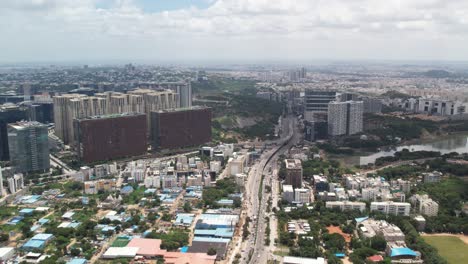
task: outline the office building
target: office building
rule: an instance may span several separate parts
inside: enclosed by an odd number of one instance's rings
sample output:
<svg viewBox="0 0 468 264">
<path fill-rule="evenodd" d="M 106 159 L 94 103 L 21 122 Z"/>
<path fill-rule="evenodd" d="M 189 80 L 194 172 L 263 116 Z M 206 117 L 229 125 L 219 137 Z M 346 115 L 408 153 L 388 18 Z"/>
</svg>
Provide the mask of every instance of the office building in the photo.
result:
<svg viewBox="0 0 468 264">
<path fill-rule="evenodd" d="M 11 177 L 7 179 L 8 184 L 8 188 L 11 194 L 14 194 L 24 188 L 24 179 L 23 174 L 19 173 L 15 174 Z"/>
<path fill-rule="evenodd" d="M 0 198 L 6 195 L 6 194 L 3 184 L 3 172 L 1 166 L 0 167 Z"/>
<path fill-rule="evenodd" d="M 324 121 L 316 121 L 314 122 L 304 121 L 304 134 L 305 140 L 313 142 L 319 140 L 326 140 L 328 137 L 328 122 Z"/>
<path fill-rule="evenodd" d="M 286 175 L 285 184 L 294 186 L 292 187 L 294 188 L 302 188 L 302 182 L 303 172 L 301 160 L 297 159 L 287 159 L 285 160 L 286 170 Z"/>
<path fill-rule="evenodd" d="M 20 122 L 8 125 L 8 139 L 10 159 L 15 171 L 24 173 L 33 172 L 45 172 L 49 170 L 50 166 L 48 135 L 48 130 L 47 126 L 38 122 L 33 121 L 31 122 Z"/>
<path fill-rule="evenodd" d="M 337 93 L 332 91 L 322 91 L 306 90 L 305 93 L 304 104 L 305 102 L 304 115 L 304 120 L 312 122 L 315 121 L 325 121 L 328 111 L 328 107 L 329 103 L 337 99 Z"/>
<path fill-rule="evenodd" d="M 10 159 L 9 153 L 8 138 L 7 124 L 13 123 L 27 119 L 27 111 L 25 108 L 21 107 L 11 104 L 7 104 L 3 105 L 0 105 L 0 161 L 6 161 Z"/>
<path fill-rule="evenodd" d="M 377 211 L 385 214 L 394 215 L 403 215 L 408 216 L 410 212 L 410 205 L 411 204 L 407 203 L 387 201 L 385 202 L 372 202 L 371 205 L 370 210 L 373 211 Z"/>
<path fill-rule="evenodd" d="M 283 196 L 282 194 L 283 199 L 291 203 L 294 201 L 294 190 L 292 186 L 293 185 L 283 185 Z"/>
<path fill-rule="evenodd" d="M 28 120 L 31 121 L 35 121 L 46 124 L 49 123 L 53 123 L 54 121 L 54 116 L 53 103 L 35 103 L 27 105 L 28 109 L 27 111 L 28 115 Z"/>
<path fill-rule="evenodd" d="M 326 204 L 326 208 L 328 208 L 332 209 L 337 208 L 341 210 L 341 211 L 354 210 L 358 210 L 362 212 L 365 210 L 366 206 L 366 204 L 362 202 L 342 201 L 327 201 Z"/>
<path fill-rule="evenodd" d="M 146 114 L 131 113 L 129 114 L 120 114 L 99 116 L 87 118 L 76 119 L 74 123 L 75 127 L 75 133 L 77 145 L 76 150 L 79 158 L 85 162 L 92 162 L 116 159 L 124 157 L 141 155 L 145 154 L 147 150 L 146 123 Z"/>
<path fill-rule="evenodd" d="M 359 133 L 363 131 L 363 101 L 348 101 L 346 102 L 330 102 L 328 110 L 328 131 L 329 135 L 333 136 L 348 135 L 353 135 Z"/>
<path fill-rule="evenodd" d="M 197 107 L 191 107 L 193 108 L 170 110 L 156 111 L 151 113 L 151 136 L 153 149 L 174 149 L 200 145 L 211 141 L 211 119 L 212 117 L 211 108 Z"/>
<path fill-rule="evenodd" d="M 298 188 L 294 189 L 294 201 L 297 203 L 309 203 L 310 201 L 310 190 L 305 188 Z"/>
</svg>

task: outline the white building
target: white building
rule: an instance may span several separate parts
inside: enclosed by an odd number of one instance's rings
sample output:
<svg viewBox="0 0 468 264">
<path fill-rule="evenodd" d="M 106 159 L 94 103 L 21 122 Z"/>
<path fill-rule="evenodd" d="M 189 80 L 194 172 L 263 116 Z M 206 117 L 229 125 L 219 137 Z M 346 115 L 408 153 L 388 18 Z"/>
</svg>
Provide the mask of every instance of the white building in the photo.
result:
<svg viewBox="0 0 468 264">
<path fill-rule="evenodd" d="M 295 202 L 300 203 L 309 203 L 310 201 L 310 191 L 309 189 L 301 188 L 297 188 L 294 190 L 295 198 Z"/>
<path fill-rule="evenodd" d="M 155 188 L 159 189 L 161 186 L 161 181 L 160 176 L 147 176 L 145 179 L 144 183 L 146 188 Z"/>
<path fill-rule="evenodd" d="M 385 214 L 398 215 L 403 215 L 408 216 L 410 212 L 410 207 L 412 206 L 408 203 L 395 202 L 391 201 L 387 201 L 385 202 L 372 202 L 371 205 L 370 210 L 372 211 L 376 211 L 381 212 Z"/>
<path fill-rule="evenodd" d="M 343 211 L 350 210 L 358 210 L 362 212 L 363 211 L 366 209 L 366 204 L 362 202 L 342 201 L 329 201 L 327 202 L 326 203 L 326 208 L 335 209 L 333 208 L 338 208 Z"/>
<path fill-rule="evenodd" d="M 328 119 L 329 135 L 333 136 L 348 135 L 353 135 L 359 133 L 363 131 L 363 111 L 364 107 L 362 101 L 348 101 L 346 102 L 330 102 L 328 108 Z"/>
<path fill-rule="evenodd" d="M 438 203 L 432 200 L 427 194 L 423 195 L 416 194 L 409 199 L 411 203 L 415 206 L 416 211 L 424 215 L 431 216 L 437 216 L 439 207 Z"/>
<path fill-rule="evenodd" d="M 9 178 L 8 179 L 8 187 L 11 193 L 13 194 L 24 188 L 24 183 L 23 174 L 19 173 L 18 174 L 14 174 L 14 176 Z"/>
<path fill-rule="evenodd" d="M 283 185 L 283 199 L 291 203 L 292 202 L 294 201 L 294 191 L 292 185 Z"/>
<path fill-rule="evenodd" d="M 441 179 L 443 175 L 441 172 L 435 171 L 434 172 L 426 173 L 424 173 L 422 174 L 424 183 L 431 183 L 440 182 Z"/>
</svg>

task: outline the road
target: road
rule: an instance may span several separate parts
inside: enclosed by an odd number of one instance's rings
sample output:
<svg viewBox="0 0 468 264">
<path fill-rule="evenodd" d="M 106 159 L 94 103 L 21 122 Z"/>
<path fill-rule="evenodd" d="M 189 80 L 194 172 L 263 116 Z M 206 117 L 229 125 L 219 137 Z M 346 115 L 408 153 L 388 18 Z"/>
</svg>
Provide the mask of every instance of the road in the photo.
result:
<svg viewBox="0 0 468 264">
<path fill-rule="evenodd" d="M 279 191 L 277 177 L 277 166 L 278 158 L 300 140 L 300 134 L 297 130 L 296 119 L 294 116 L 289 116 L 283 119 L 283 132 L 280 139 L 276 143 L 278 144 L 272 149 L 268 150 L 263 153 L 259 161 L 252 167 L 249 173 L 246 185 L 246 197 L 244 206 L 247 215 L 252 221 L 249 227 L 250 235 L 241 246 L 241 263 L 267 263 L 267 259 L 272 259 L 274 247 L 273 245 L 276 234 L 272 229 L 276 228 L 275 221 L 272 214 L 267 214 L 267 202 L 271 195 L 273 196 L 273 204 L 277 203 Z M 270 225 L 271 234 L 270 235 L 270 246 L 265 246 L 265 230 L 268 224 Z M 273 187 L 271 193 L 266 192 L 265 187 L 267 184 Z M 266 223 L 265 216 L 270 216 L 270 222 Z M 249 255 L 253 256 L 249 261 Z M 262 175 L 264 176 L 262 182 Z"/>
</svg>

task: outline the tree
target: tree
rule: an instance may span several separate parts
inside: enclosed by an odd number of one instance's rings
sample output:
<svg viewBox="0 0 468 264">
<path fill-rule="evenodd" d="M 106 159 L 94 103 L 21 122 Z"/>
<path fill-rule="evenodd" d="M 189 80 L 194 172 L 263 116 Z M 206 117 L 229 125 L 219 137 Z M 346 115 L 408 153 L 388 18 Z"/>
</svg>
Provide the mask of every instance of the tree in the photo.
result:
<svg viewBox="0 0 468 264">
<path fill-rule="evenodd" d="M 9 240 L 9 235 L 5 233 L 0 233 L 0 242 L 5 242 Z"/>
<path fill-rule="evenodd" d="M 384 251 L 386 248 L 387 243 L 384 237 L 380 235 L 376 235 L 370 239 L 370 244 L 371 248 L 376 250 L 379 251 Z"/>
<path fill-rule="evenodd" d="M 211 248 L 208 249 L 207 253 L 209 256 L 213 256 L 217 254 L 217 250 L 216 249 L 211 247 Z"/>
<path fill-rule="evenodd" d="M 188 213 L 192 211 L 192 207 L 190 203 L 191 202 L 186 201 L 184 204 L 183 208 L 184 212 Z"/>
<path fill-rule="evenodd" d="M 70 254 L 75 257 L 80 255 L 81 251 L 79 248 L 74 247 L 74 249 L 73 247 L 70 251 Z"/>
</svg>

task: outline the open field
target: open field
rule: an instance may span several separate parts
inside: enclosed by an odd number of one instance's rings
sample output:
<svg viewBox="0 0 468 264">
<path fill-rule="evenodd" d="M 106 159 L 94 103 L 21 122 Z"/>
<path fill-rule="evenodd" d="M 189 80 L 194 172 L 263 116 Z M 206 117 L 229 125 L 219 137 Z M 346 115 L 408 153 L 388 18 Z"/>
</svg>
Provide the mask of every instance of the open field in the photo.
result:
<svg viewBox="0 0 468 264">
<path fill-rule="evenodd" d="M 449 264 L 453 264 L 464 263 L 468 257 L 468 245 L 458 237 L 454 236 L 434 236 L 428 235 L 430 236 L 423 236 L 424 240 L 428 243 L 436 248 L 441 256 L 448 261 Z"/>
</svg>

